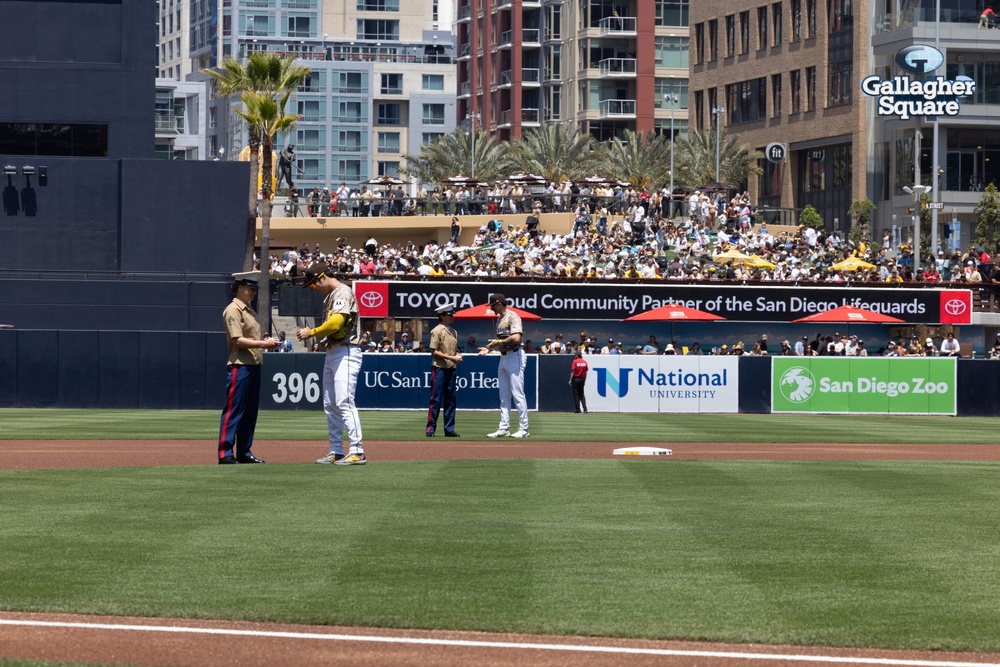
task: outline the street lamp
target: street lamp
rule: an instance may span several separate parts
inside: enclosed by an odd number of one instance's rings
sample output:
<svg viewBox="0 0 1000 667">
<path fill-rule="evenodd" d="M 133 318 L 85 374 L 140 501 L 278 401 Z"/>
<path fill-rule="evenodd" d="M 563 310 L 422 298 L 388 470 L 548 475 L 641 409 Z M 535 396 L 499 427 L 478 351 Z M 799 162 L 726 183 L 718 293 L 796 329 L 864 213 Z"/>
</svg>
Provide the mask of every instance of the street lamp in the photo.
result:
<svg viewBox="0 0 1000 667">
<path fill-rule="evenodd" d="M 472 135 L 471 140 L 471 178 L 475 179 L 475 151 L 476 129 L 476 121 L 481 121 L 481 115 L 478 113 L 467 113 L 465 119 L 470 122 L 470 127 Z"/>
<path fill-rule="evenodd" d="M 725 114 L 725 110 L 720 106 L 711 108 L 711 112 L 716 116 L 716 136 L 715 140 L 716 146 L 716 172 L 715 177 L 716 183 L 720 183 L 720 144 L 721 122 L 721 116 Z"/>
<path fill-rule="evenodd" d="M 668 210 L 669 219 L 673 219 L 674 193 L 673 194 L 674 186 L 674 112 L 676 104 L 680 101 L 677 93 L 665 93 L 663 97 L 664 102 L 670 104 L 670 185 L 670 198 Z"/>
<path fill-rule="evenodd" d="M 920 263 L 920 224 L 921 196 L 925 193 L 931 190 L 931 186 L 918 185 L 916 184 L 912 187 L 904 185 L 903 189 L 907 194 L 911 194 L 914 198 L 913 219 L 913 276 L 915 280 Z"/>
</svg>

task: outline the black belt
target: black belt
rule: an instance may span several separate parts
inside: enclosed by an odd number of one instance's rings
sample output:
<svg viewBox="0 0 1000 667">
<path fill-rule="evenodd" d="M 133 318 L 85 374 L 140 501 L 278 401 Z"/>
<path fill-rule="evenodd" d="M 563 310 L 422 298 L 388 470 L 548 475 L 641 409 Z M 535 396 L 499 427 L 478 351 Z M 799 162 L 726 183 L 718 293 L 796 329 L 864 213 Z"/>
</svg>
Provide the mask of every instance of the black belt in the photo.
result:
<svg viewBox="0 0 1000 667">
<path fill-rule="evenodd" d="M 503 355 L 507 354 L 509 352 L 516 352 L 521 350 L 520 346 L 517 348 L 504 351 L 501 351 L 500 354 Z"/>
</svg>

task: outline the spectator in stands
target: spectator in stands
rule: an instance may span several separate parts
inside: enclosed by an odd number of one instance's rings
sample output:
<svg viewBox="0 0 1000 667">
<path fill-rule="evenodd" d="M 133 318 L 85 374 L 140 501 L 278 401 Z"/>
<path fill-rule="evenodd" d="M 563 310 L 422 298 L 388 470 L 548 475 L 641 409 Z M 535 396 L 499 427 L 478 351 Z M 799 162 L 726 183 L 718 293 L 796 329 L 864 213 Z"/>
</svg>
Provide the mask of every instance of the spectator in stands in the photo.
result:
<svg viewBox="0 0 1000 667">
<path fill-rule="evenodd" d="M 941 356 L 954 357 L 960 357 L 961 355 L 959 342 L 954 337 L 953 333 L 949 332 L 941 344 L 940 351 Z"/>
</svg>

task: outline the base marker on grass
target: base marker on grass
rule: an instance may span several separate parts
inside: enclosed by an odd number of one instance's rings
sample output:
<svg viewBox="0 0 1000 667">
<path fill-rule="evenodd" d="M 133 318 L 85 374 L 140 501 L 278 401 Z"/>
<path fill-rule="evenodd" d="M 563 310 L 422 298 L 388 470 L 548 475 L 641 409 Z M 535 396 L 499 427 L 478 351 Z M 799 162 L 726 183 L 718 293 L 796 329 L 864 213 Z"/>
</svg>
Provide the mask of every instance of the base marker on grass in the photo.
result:
<svg viewBox="0 0 1000 667">
<path fill-rule="evenodd" d="M 620 456 L 668 456 L 672 455 L 672 450 L 663 448 L 648 446 L 634 446 L 632 447 L 620 448 L 613 450 L 613 455 Z"/>
</svg>

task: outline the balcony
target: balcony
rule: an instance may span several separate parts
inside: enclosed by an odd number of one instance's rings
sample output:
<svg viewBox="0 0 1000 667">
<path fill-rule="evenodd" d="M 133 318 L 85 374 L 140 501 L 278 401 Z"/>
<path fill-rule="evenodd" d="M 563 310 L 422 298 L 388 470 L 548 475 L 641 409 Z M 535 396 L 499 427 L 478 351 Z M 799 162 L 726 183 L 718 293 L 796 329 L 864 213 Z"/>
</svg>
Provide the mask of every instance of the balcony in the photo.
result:
<svg viewBox="0 0 1000 667">
<path fill-rule="evenodd" d="M 470 83 L 467 81 L 460 83 L 458 97 L 470 97 Z"/>
<path fill-rule="evenodd" d="M 511 126 L 512 120 L 520 115 L 520 122 L 522 126 L 540 126 L 539 117 L 540 119 L 540 110 L 536 108 L 522 108 L 519 112 L 511 110 L 505 110 L 500 112 L 498 127 L 507 128 Z"/>
<path fill-rule="evenodd" d="M 177 134 L 183 130 L 179 127 L 178 118 L 174 113 L 162 113 L 158 112 L 155 116 L 155 133 Z"/>
<path fill-rule="evenodd" d="M 513 44 L 512 37 L 512 31 L 508 30 L 501 33 L 497 46 L 502 48 L 505 47 L 509 47 Z"/>
<path fill-rule="evenodd" d="M 508 7 L 512 5 L 512 0 L 492 0 L 491 7 L 494 11 L 495 10 L 505 7 Z"/>
<path fill-rule="evenodd" d="M 611 35 L 620 36 L 637 36 L 637 19 L 634 17 L 607 17 L 599 21 L 598 26 L 601 36 Z"/>
<path fill-rule="evenodd" d="M 613 118 L 632 119 L 636 118 L 636 100 L 603 100 L 599 102 L 599 118 Z"/>
<path fill-rule="evenodd" d="M 522 68 L 522 85 L 527 86 L 536 86 L 540 85 L 541 70 L 537 68 Z"/>
<path fill-rule="evenodd" d="M 367 152 L 367 146 L 359 143 L 348 143 L 346 144 L 339 144 L 334 147 L 334 151 L 345 153 L 358 153 Z"/>
<path fill-rule="evenodd" d="M 524 28 L 522 31 L 522 44 L 537 44 L 540 46 L 541 32 L 538 28 Z"/>
<path fill-rule="evenodd" d="M 471 44 L 469 42 L 460 45 L 458 59 L 465 59 L 470 57 L 471 48 Z"/>
<path fill-rule="evenodd" d="M 464 5 L 459 8 L 458 17 L 458 22 L 467 21 L 471 19 L 471 5 Z"/>
<path fill-rule="evenodd" d="M 599 66 L 601 77 L 612 78 L 635 78 L 637 70 L 637 61 L 633 58 L 608 58 L 599 62 Z"/>
<path fill-rule="evenodd" d="M 380 95 L 388 95 L 392 96 L 397 95 L 403 95 L 403 90 L 402 86 L 386 86 L 380 88 Z"/>
</svg>

